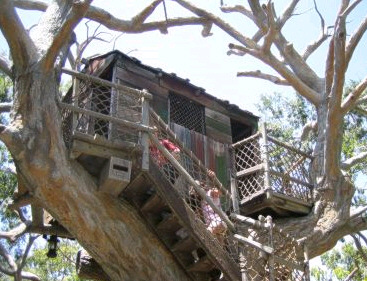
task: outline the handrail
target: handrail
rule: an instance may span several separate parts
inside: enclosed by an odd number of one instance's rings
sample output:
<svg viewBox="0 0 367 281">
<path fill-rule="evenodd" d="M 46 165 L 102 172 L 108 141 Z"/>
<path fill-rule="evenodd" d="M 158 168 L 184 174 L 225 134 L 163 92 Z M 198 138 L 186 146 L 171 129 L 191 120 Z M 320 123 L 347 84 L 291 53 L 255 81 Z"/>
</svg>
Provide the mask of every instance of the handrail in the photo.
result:
<svg viewBox="0 0 367 281">
<path fill-rule="evenodd" d="M 235 228 L 234 224 L 230 221 L 227 215 L 221 209 L 216 206 L 210 197 L 206 195 L 206 193 L 203 188 L 200 187 L 191 176 L 180 164 L 172 155 L 160 142 L 158 138 L 151 133 L 149 131 L 149 135 L 150 139 L 153 143 L 162 153 L 169 161 L 179 173 L 183 176 L 185 180 L 189 182 L 189 184 L 193 186 L 195 190 L 209 205 L 219 216 L 227 225 L 229 229 L 233 232 L 235 232 Z"/>
<path fill-rule="evenodd" d="M 161 126 L 164 127 L 165 132 L 175 141 L 183 152 L 189 155 L 192 161 L 193 160 L 198 165 L 207 177 L 209 177 L 208 174 L 207 168 L 203 165 L 201 160 L 197 158 L 197 156 L 190 150 L 184 145 L 182 141 L 178 139 L 178 138 L 170 128 L 152 108 L 150 108 L 150 112 L 152 116 L 156 119 Z M 224 188 L 222 184 L 216 177 L 213 178 L 215 186 L 219 188 L 223 195 L 224 194 L 227 198 L 231 199 L 232 197 L 231 193 L 225 188 Z"/>
<path fill-rule="evenodd" d="M 290 145 L 280 141 L 281 140 L 277 140 L 277 139 L 270 136 L 268 136 L 268 140 L 269 140 L 274 143 L 287 149 L 290 150 L 295 153 L 299 154 L 312 160 L 314 157 L 306 152 L 303 151 L 295 148 L 291 146 Z"/>
<path fill-rule="evenodd" d="M 104 114 L 91 110 L 81 108 L 77 106 L 71 105 L 63 102 L 59 102 L 60 107 L 64 108 L 62 109 L 67 109 L 72 111 L 84 114 L 101 119 L 114 122 L 118 124 L 145 132 L 154 131 L 154 128 L 138 123 L 136 123 L 119 118 Z"/>
</svg>

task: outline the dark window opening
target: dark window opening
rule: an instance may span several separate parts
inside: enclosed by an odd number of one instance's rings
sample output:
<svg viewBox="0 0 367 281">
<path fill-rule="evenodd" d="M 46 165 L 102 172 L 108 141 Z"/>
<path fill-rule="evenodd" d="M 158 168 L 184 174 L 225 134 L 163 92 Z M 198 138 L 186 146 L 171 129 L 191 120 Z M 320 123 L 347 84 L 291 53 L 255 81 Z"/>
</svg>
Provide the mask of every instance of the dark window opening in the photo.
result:
<svg viewBox="0 0 367 281">
<path fill-rule="evenodd" d="M 205 134 L 205 107 L 187 98 L 171 93 L 169 96 L 169 103 L 170 107 L 169 110 L 170 118 L 170 122 L 172 122 L 185 127 L 191 130 L 193 130 L 202 134 Z"/>
<path fill-rule="evenodd" d="M 232 142 L 235 143 L 248 137 L 252 135 L 252 127 L 239 122 L 235 120 L 231 119 L 231 124 L 232 138 Z"/>
</svg>

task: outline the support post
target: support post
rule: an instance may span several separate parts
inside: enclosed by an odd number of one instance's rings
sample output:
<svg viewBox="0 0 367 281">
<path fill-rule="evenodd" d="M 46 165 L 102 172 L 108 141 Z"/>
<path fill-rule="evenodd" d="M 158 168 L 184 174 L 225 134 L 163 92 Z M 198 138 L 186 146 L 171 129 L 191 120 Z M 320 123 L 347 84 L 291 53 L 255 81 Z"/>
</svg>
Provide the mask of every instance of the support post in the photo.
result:
<svg viewBox="0 0 367 281">
<path fill-rule="evenodd" d="M 271 195 L 271 188 L 270 175 L 269 170 L 270 172 L 269 163 L 268 143 L 267 132 L 266 123 L 263 123 L 261 129 L 262 141 L 261 146 L 262 156 L 264 168 L 264 190 L 266 193 L 268 199 L 270 199 Z"/>
<path fill-rule="evenodd" d="M 309 261 L 309 257 L 308 248 L 305 244 L 304 246 L 304 259 L 305 257 L 304 266 L 304 273 L 305 277 L 304 280 L 306 281 L 310 281 L 310 276 Z"/>
<path fill-rule="evenodd" d="M 274 267 L 274 252 L 270 253 L 272 254 L 268 254 L 269 273 L 269 281 L 273 281 L 275 280 Z M 274 249 L 273 236 L 273 228 L 272 217 L 267 215 L 266 220 L 269 227 L 269 246 Z"/>
<path fill-rule="evenodd" d="M 149 170 L 149 134 L 146 132 L 141 132 L 141 143 L 143 148 L 142 159 L 142 170 L 147 171 Z M 150 112 L 148 99 L 144 97 L 142 97 L 142 124 L 148 127 L 149 127 L 149 112 Z M 143 90 L 143 92 L 148 93 L 148 91 L 147 90 Z"/>
<path fill-rule="evenodd" d="M 73 77 L 73 86 L 72 101 L 72 105 L 74 106 L 78 106 L 78 99 L 79 83 L 79 79 L 75 77 Z M 71 134 L 73 134 L 75 131 L 77 127 L 78 119 L 78 112 L 74 112 L 73 110 L 72 117 L 72 122 L 71 126 L 72 126 L 71 130 Z"/>
<path fill-rule="evenodd" d="M 235 155 L 235 154 L 233 146 L 229 151 L 230 153 L 230 159 L 231 163 L 230 168 L 230 175 L 231 193 L 231 197 L 233 209 L 233 213 L 240 214 L 239 203 L 238 191 L 236 177 Z"/>
</svg>

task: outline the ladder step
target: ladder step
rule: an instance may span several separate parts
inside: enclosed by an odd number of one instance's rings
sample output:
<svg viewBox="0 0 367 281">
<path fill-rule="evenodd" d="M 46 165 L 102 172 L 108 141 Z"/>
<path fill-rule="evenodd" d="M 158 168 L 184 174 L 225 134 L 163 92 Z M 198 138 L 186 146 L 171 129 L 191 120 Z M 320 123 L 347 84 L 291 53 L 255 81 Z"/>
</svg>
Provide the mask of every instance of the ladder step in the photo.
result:
<svg viewBox="0 0 367 281">
<path fill-rule="evenodd" d="M 161 212 L 164 208 L 166 206 L 164 202 L 156 192 L 155 192 L 147 199 L 141 208 L 141 211 L 144 212 Z"/>
<path fill-rule="evenodd" d="M 190 272 L 208 272 L 214 269 L 215 267 L 215 266 L 211 261 L 208 256 L 203 256 L 205 257 L 202 257 L 197 261 L 189 266 L 187 269 Z"/>
</svg>

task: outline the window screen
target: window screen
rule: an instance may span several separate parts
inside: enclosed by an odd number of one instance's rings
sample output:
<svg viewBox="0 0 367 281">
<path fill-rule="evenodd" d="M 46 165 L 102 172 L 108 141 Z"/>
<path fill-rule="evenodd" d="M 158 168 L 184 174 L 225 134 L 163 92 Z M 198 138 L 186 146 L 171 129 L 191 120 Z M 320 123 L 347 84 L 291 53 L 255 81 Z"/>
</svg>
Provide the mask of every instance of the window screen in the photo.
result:
<svg viewBox="0 0 367 281">
<path fill-rule="evenodd" d="M 200 133 L 205 135 L 205 121 L 204 106 L 201 105 L 187 98 L 171 93 L 169 96 L 170 108 L 170 121 Z"/>
</svg>

